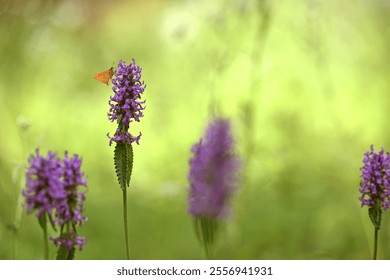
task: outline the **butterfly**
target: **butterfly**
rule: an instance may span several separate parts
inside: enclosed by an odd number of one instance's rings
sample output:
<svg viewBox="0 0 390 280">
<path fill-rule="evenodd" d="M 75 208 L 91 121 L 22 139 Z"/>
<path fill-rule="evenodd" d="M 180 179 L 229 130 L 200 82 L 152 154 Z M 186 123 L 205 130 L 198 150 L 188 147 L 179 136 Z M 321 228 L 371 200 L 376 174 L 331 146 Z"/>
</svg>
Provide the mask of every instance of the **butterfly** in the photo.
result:
<svg viewBox="0 0 390 280">
<path fill-rule="evenodd" d="M 114 69 L 113 67 L 109 68 L 109 69 L 94 75 L 94 78 L 103 83 L 108 84 L 112 77 L 114 73 Z"/>
</svg>

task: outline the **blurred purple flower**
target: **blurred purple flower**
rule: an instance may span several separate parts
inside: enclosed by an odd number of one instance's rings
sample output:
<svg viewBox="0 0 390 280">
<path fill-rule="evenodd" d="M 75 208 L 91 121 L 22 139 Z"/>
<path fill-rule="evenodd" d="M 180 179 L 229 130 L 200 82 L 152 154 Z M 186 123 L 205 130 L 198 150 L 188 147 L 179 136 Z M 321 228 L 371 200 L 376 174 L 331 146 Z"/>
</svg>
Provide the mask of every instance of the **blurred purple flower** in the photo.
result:
<svg viewBox="0 0 390 280">
<path fill-rule="evenodd" d="M 26 205 L 27 212 L 30 213 L 34 210 L 37 210 L 36 216 L 40 218 L 45 211 L 50 216 L 52 215 L 52 211 L 58 206 L 58 203 L 66 197 L 66 193 L 63 187 L 62 176 L 62 165 L 61 161 L 56 154 L 49 151 L 46 158 L 42 157 L 37 148 L 35 155 L 31 155 L 29 159 L 29 166 L 26 173 L 26 184 L 27 188 L 23 191 L 23 194 L 26 199 L 27 204 Z"/>
<path fill-rule="evenodd" d="M 36 209 L 38 219 L 46 212 L 55 226 L 61 227 L 61 235 L 57 238 L 50 238 L 57 247 L 58 243 L 71 249 L 74 245 L 78 245 L 81 251 L 82 246 L 86 243 L 85 237 L 80 237 L 75 234 L 75 225 L 80 225 L 88 219 L 82 215 L 85 196 L 85 192 L 77 191 L 77 186 L 81 185 L 86 187 L 86 181 L 83 174 L 80 169 L 82 161 L 77 154 L 69 159 L 67 151 L 62 162 L 56 154 L 49 151 L 45 159 L 40 155 L 37 149 L 35 155 L 30 156 L 29 161 L 30 166 L 27 168 L 26 179 L 27 188 L 23 192 L 27 202 L 26 208 L 28 213 Z"/>
<path fill-rule="evenodd" d="M 80 252 L 83 248 L 83 244 L 84 246 L 87 242 L 85 236 L 77 236 L 73 230 L 72 230 L 67 233 L 63 233 L 61 236 L 56 238 L 50 237 L 50 240 L 53 241 L 54 245 L 58 247 L 59 245 L 66 248 L 70 251 L 72 250 L 75 245 L 79 246 L 79 248 Z"/>
<path fill-rule="evenodd" d="M 107 134 L 110 139 L 110 145 L 114 142 L 121 142 L 130 144 L 130 143 L 135 142 L 139 144 L 141 133 L 137 136 L 131 135 L 128 131 L 130 122 L 135 121 L 139 122 L 141 117 L 143 117 L 143 113 L 145 101 L 140 101 L 141 95 L 144 91 L 146 85 L 140 81 L 142 68 L 136 65 L 134 58 L 128 66 L 125 61 L 119 60 L 118 69 L 115 73 L 115 78 L 111 79 L 114 86 L 112 88 L 115 94 L 111 97 L 109 102 L 110 108 L 108 114 L 109 120 L 112 121 L 119 120 L 118 127 L 113 137 L 111 137 Z"/>
<path fill-rule="evenodd" d="M 87 221 L 87 218 L 82 216 L 83 209 L 83 205 L 85 200 L 85 193 L 87 192 L 78 191 L 76 187 L 80 185 L 86 187 L 86 181 L 83 174 L 80 169 L 82 162 L 81 158 L 77 155 L 75 155 L 71 158 L 68 157 L 68 153 L 66 151 L 65 153 L 63 164 L 63 187 L 66 193 L 66 196 L 57 207 L 56 216 L 56 220 L 60 226 L 67 222 L 72 221 L 74 225 L 79 224 L 80 226 L 82 222 Z"/>
<path fill-rule="evenodd" d="M 209 124 L 205 137 L 191 148 L 193 155 L 190 161 L 190 170 L 188 177 L 190 182 L 189 195 L 189 206 L 188 210 L 194 217 L 201 217 L 222 218 L 228 214 L 228 207 L 227 203 L 233 192 L 237 188 L 239 161 L 233 151 L 233 139 L 230 130 L 230 121 L 223 119 L 217 119 Z"/>
<path fill-rule="evenodd" d="M 385 211 L 390 207 L 390 155 L 387 151 L 385 154 L 383 147 L 379 153 L 377 153 L 374 150 L 373 145 L 371 145 L 370 151 L 364 154 L 364 158 L 363 160 L 364 166 L 359 169 L 363 172 L 361 176 L 362 180 L 360 184 L 360 189 L 361 197 L 359 198 L 363 205 L 372 206 L 377 203 L 381 203 L 381 205 Z"/>
</svg>

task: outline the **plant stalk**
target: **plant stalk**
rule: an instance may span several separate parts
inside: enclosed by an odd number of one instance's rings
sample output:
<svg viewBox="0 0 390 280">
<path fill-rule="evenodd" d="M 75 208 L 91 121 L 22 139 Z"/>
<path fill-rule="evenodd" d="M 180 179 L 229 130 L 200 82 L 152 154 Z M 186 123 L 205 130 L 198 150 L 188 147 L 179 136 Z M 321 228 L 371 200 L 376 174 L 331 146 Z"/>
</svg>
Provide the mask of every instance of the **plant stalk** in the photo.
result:
<svg viewBox="0 0 390 280">
<path fill-rule="evenodd" d="M 375 227 L 374 238 L 374 243 L 373 260 L 376 260 L 377 258 L 377 252 L 378 238 L 378 234 L 379 228 L 377 227 Z"/>
<path fill-rule="evenodd" d="M 128 224 L 127 219 L 128 221 L 127 214 L 127 193 L 126 188 L 127 190 L 126 186 L 123 190 L 123 210 L 124 226 L 124 230 L 126 249 L 126 256 L 128 260 L 130 260 L 129 247 L 128 230 Z"/>
<path fill-rule="evenodd" d="M 43 231 L 44 249 L 44 258 L 45 260 L 49 260 L 49 251 L 48 238 L 47 227 L 46 218 L 46 213 L 43 213 L 43 222 L 42 227 Z"/>
</svg>

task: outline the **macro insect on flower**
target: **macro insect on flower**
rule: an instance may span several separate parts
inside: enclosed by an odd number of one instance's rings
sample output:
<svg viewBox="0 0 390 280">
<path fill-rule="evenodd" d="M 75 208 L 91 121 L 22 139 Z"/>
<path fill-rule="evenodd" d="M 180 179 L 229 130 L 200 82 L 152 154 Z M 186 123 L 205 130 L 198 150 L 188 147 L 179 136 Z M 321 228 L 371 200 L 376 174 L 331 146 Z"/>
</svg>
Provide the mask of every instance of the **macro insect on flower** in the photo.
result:
<svg viewBox="0 0 390 280">
<path fill-rule="evenodd" d="M 108 103 L 110 107 L 107 115 L 110 122 L 116 122 L 118 126 L 113 136 L 108 135 L 110 147 L 115 141 L 114 156 L 114 165 L 120 187 L 122 191 L 123 199 L 123 210 L 124 230 L 126 250 L 126 257 L 130 260 L 127 219 L 127 188 L 130 184 L 133 167 L 133 152 L 132 143 L 135 142 L 138 146 L 141 136 L 141 131 L 136 137 L 129 132 L 131 123 L 140 121 L 143 116 L 143 112 L 146 100 L 141 99 L 146 86 L 141 80 L 142 72 L 142 68 L 136 64 L 135 58 L 130 63 L 120 60 L 115 72 L 115 76 L 112 80 L 112 89 L 114 93 L 110 98 Z"/>
</svg>

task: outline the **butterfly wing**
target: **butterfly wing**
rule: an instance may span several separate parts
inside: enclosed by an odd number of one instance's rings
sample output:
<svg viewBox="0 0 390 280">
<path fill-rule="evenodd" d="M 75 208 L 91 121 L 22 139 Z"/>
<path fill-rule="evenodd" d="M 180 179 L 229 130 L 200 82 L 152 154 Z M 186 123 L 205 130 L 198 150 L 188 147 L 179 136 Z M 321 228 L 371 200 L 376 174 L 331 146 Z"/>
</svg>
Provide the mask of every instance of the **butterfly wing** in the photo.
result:
<svg viewBox="0 0 390 280">
<path fill-rule="evenodd" d="M 108 84 L 112 77 L 114 73 L 114 70 L 112 66 L 110 69 L 106 70 L 95 75 L 94 76 L 95 79 L 99 80 L 99 81 L 108 85 Z"/>
</svg>

